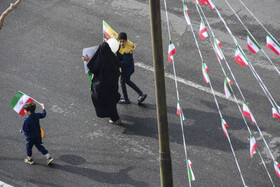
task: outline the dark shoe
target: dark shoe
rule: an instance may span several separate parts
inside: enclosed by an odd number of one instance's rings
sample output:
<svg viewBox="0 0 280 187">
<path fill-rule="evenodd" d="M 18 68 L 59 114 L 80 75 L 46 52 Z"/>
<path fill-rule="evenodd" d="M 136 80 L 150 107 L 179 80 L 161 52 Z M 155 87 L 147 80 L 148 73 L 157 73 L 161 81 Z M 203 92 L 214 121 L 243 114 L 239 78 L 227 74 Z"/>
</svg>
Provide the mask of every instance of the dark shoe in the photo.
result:
<svg viewBox="0 0 280 187">
<path fill-rule="evenodd" d="M 123 98 L 122 97 L 118 103 L 121 104 L 130 104 L 130 100 L 128 98 L 127 100 Z"/>
<path fill-rule="evenodd" d="M 33 159 L 31 158 L 26 158 L 24 161 L 29 164 L 31 164 L 31 165 L 35 163 Z"/>
<path fill-rule="evenodd" d="M 121 124 L 121 120 L 120 119 L 115 121 L 109 120 L 110 125 L 111 124 L 121 125 L 119 124 Z"/>
<path fill-rule="evenodd" d="M 138 100 L 138 104 L 142 103 L 146 98 L 147 96 L 147 94 L 143 94 L 139 96 Z"/>
<path fill-rule="evenodd" d="M 52 159 L 54 158 L 50 157 L 48 158 L 47 159 L 47 165 L 48 165 L 54 160 Z"/>
</svg>

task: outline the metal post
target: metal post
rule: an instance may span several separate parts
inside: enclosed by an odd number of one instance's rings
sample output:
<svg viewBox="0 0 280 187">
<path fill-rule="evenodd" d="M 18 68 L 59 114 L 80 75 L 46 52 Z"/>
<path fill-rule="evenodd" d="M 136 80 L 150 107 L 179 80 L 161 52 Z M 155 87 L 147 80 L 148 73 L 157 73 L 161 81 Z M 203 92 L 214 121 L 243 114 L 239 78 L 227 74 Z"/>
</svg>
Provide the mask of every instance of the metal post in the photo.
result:
<svg viewBox="0 0 280 187">
<path fill-rule="evenodd" d="M 149 0 L 150 4 L 151 30 L 152 45 L 153 51 L 153 61 L 154 67 L 155 87 L 156 96 L 157 112 L 158 126 L 159 140 L 159 155 L 160 167 L 161 187 L 173 187 L 172 169 L 171 158 L 170 154 L 169 141 L 168 129 L 166 100 L 165 83 L 164 71 L 162 43 L 161 19 L 160 12 L 160 0 Z"/>
</svg>

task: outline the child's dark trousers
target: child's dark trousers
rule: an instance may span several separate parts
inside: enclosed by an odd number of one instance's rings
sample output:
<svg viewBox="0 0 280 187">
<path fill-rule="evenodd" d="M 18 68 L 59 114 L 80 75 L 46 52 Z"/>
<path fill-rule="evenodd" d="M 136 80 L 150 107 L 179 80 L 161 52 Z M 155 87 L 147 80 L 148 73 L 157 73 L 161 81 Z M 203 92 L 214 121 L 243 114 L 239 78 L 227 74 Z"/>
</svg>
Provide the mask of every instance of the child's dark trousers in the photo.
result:
<svg viewBox="0 0 280 187">
<path fill-rule="evenodd" d="M 30 138 L 26 139 L 26 148 L 27 156 L 31 157 L 32 155 L 32 148 L 34 144 L 35 146 L 38 150 L 39 151 L 44 155 L 46 155 L 48 152 L 42 144 L 42 140 L 41 137 L 37 137 L 35 138 Z"/>
</svg>

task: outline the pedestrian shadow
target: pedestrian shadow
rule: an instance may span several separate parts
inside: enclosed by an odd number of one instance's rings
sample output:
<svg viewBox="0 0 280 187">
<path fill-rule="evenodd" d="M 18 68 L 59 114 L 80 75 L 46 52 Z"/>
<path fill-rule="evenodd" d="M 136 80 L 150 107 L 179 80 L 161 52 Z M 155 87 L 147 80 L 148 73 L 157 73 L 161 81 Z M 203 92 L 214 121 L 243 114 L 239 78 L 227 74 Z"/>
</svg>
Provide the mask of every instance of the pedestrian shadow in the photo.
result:
<svg viewBox="0 0 280 187">
<path fill-rule="evenodd" d="M 215 149 L 226 151 L 231 151 L 229 148 L 227 139 L 222 129 L 220 116 L 218 112 L 209 112 L 193 109 L 182 109 L 185 117 L 185 121 L 183 121 L 184 133 L 186 140 L 187 145 L 191 145 Z M 122 115 L 122 120 L 126 120 L 132 122 L 128 124 L 125 123 L 121 125 L 125 128 L 122 134 L 131 135 L 136 135 L 149 137 L 153 138 L 158 139 L 157 118 L 147 117 L 143 118 L 141 117 L 125 115 Z M 239 118 L 226 115 L 223 115 L 223 117 L 227 122 L 229 126 L 227 129 L 233 145 L 235 150 L 244 149 L 248 149 L 248 142 L 244 142 L 238 139 L 232 135 L 233 131 L 243 129 L 247 131 L 247 129 L 243 120 L 241 117 Z M 183 144 L 182 133 L 179 116 L 176 115 L 176 107 L 169 106 L 167 107 L 169 122 L 168 121 L 169 131 L 169 138 L 171 143 Z M 140 106 L 146 109 L 155 110 L 156 106 L 152 104 L 143 104 Z M 216 109 L 212 103 L 208 102 L 201 102 L 205 105 L 211 109 Z M 226 107 L 226 105 L 220 105 L 221 109 Z M 170 117 L 170 113 L 171 114 L 175 115 Z M 177 122 L 173 122 L 176 121 L 177 116 Z"/>
<path fill-rule="evenodd" d="M 77 175 L 79 175 L 95 181 L 97 182 L 115 185 L 126 184 L 130 184 L 128 185 L 143 187 L 148 186 L 148 184 L 142 181 L 138 181 L 134 180 L 129 176 L 128 172 L 134 169 L 134 167 L 130 167 L 123 169 L 119 170 L 119 172 L 105 172 L 90 168 L 85 168 L 77 166 L 71 165 L 63 165 L 55 163 L 54 163 L 49 166 L 52 169 L 59 170 Z M 61 156 L 59 157 L 63 157 L 65 156 Z"/>
</svg>

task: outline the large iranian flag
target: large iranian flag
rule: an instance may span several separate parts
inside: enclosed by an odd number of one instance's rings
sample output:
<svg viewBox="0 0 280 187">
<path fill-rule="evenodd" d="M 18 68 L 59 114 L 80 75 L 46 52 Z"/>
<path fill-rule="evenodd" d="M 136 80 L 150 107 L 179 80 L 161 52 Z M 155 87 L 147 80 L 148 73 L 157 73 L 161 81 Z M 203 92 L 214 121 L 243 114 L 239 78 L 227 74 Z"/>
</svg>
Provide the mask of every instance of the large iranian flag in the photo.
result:
<svg viewBox="0 0 280 187">
<path fill-rule="evenodd" d="M 243 66 L 247 66 L 249 61 L 248 61 L 247 57 L 246 57 L 244 52 L 240 46 L 238 44 L 236 47 L 235 56 L 235 60 L 239 65 Z"/>
<path fill-rule="evenodd" d="M 247 45 L 249 50 L 254 54 L 256 53 L 261 49 L 259 45 L 253 36 L 248 32 L 247 39 Z"/>
<path fill-rule="evenodd" d="M 117 39 L 118 37 L 118 33 L 113 30 L 109 25 L 108 23 L 103 20 L 103 33 L 105 34 L 106 38 L 111 39 L 109 38 L 113 38 Z"/>
<path fill-rule="evenodd" d="M 253 154 L 257 153 L 258 151 L 258 146 L 255 139 L 251 134 L 250 136 L 250 154 L 251 158 L 253 158 Z"/>
<path fill-rule="evenodd" d="M 224 91 L 226 98 L 229 98 L 233 93 L 233 92 L 230 85 L 234 84 L 233 83 L 228 77 L 226 77 L 224 83 Z"/>
<path fill-rule="evenodd" d="M 276 40 L 274 37 L 269 34 L 268 33 L 266 39 L 267 47 L 272 50 L 275 54 L 279 55 L 280 53 L 280 45 Z"/>
<path fill-rule="evenodd" d="M 15 111 L 21 115 L 24 116 L 25 113 L 24 112 L 23 106 L 27 103 L 32 102 L 35 100 L 33 99 L 29 96 L 25 94 L 20 91 L 18 91 L 18 92 L 13 98 L 10 104 Z"/>
<path fill-rule="evenodd" d="M 248 106 L 245 100 L 243 103 L 243 111 L 242 111 L 244 116 L 245 116 L 251 119 L 253 124 L 255 123 L 255 119 Z"/>
<path fill-rule="evenodd" d="M 195 177 L 193 173 L 192 168 L 193 166 L 191 161 L 189 160 L 188 159 L 188 163 L 187 167 L 190 179 L 190 181 L 194 181 L 195 179 Z"/>
</svg>

